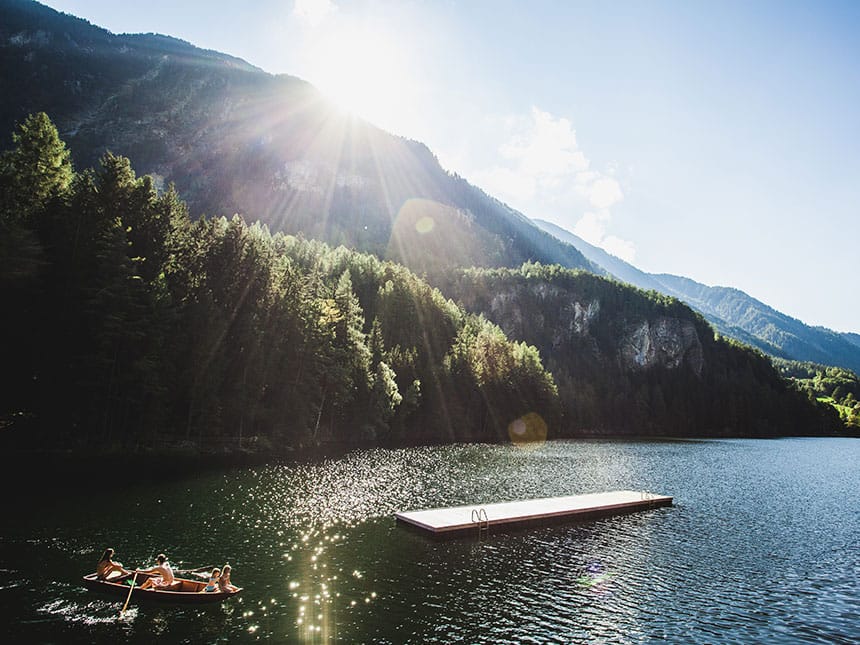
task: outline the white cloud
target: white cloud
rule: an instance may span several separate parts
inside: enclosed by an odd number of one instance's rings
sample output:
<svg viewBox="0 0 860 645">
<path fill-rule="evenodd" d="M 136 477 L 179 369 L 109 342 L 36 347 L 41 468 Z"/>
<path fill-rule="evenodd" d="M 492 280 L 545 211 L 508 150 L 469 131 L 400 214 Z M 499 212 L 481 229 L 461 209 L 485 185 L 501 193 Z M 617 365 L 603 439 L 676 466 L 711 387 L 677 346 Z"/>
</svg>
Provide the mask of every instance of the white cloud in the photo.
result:
<svg viewBox="0 0 860 645">
<path fill-rule="evenodd" d="M 635 246 L 631 241 L 625 240 L 611 235 L 603 238 L 601 242 L 601 247 L 609 253 L 630 263 L 634 263 L 636 252 Z"/>
<path fill-rule="evenodd" d="M 607 229 L 611 219 L 608 209 L 596 212 L 587 212 L 578 220 L 573 228 L 573 233 L 587 242 L 595 246 L 599 246 L 609 253 L 631 263 L 635 260 L 636 251 L 635 246 L 631 241 L 625 240 L 614 235 L 606 235 Z"/>
<path fill-rule="evenodd" d="M 336 5 L 330 0 L 295 0 L 293 12 L 295 15 L 310 26 L 315 27 L 322 23 L 325 18 L 337 9 Z"/>
<path fill-rule="evenodd" d="M 605 236 L 607 223 L 610 217 L 609 213 L 604 211 L 599 213 L 591 212 L 587 212 L 578 220 L 573 228 L 573 233 L 592 245 L 599 246 Z"/>
<path fill-rule="evenodd" d="M 587 185 L 587 196 L 592 206 L 601 209 L 606 209 L 623 200 L 623 193 L 619 183 L 612 177 L 601 176 Z"/>
<path fill-rule="evenodd" d="M 502 134 L 503 142 L 497 146 L 498 156 L 494 165 L 469 173 L 474 181 L 490 193 L 530 216 L 551 220 L 571 230 L 585 240 L 629 261 L 635 256 L 635 247 L 632 242 L 608 234 L 612 219 L 611 208 L 624 200 L 622 185 L 614 176 L 618 167 L 617 162 L 609 163 L 605 172 L 591 168 L 590 161 L 579 145 L 570 119 L 555 116 L 534 106 L 529 114 L 494 120 Z"/>
<path fill-rule="evenodd" d="M 509 168 L 497 166 L 487 170 L 474 173 L 474 181 L 481 186 L 490 194 L 494 196 L 502 196 L 514 203 L 532 198 L 536 192 L 536 182 L 534 178 Z"/>
<path fill-rule="evenodd" d="M 521 120 L 519 131 L 514 133 L 510 140 L 498 149 L 502 156 L 515 162 L 518 167 L 518 171 L 535 177 L 539 182 L 552 183 L 565 176 L 588 170 L 589 163 L 578 147 L 575 133 L 569 120 L 562 118 L 557 119 L 533 106 L 529 120 Z"/>
</svg>

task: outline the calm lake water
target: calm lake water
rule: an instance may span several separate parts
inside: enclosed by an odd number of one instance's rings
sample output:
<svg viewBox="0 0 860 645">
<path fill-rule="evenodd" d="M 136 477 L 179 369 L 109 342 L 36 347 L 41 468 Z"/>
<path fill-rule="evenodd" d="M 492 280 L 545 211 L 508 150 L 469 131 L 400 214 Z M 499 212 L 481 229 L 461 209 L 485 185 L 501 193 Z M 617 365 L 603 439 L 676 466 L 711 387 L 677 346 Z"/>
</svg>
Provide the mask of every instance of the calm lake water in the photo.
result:
<svg viewBox="0 0 860 645">
<path fill-rule="evenodd" d="M 860 441 L 848 438 L 647 442 L 549 442 L 536 449 L 483 445 L 357 451 L 332 460 L 227 470 L 154 483 L 113 484 L 105 490 L 57 490 L 53 499 L 5 516 L 0 531 L 0 611 L 7 642 L 327 642 L 519 642 L 850 643 L 860 639 Z M 399 510 L 626 489 L 644 489 L 675 496 L 675 506 L 612 518 L 439 543 L 395 524 L 392 514 Z M 160 550 L 185 567 L 233 564 L 234 582 L 246 588 L 239 597 L 210 608 L 134 606 L 118 621 L 119 599 L 88 592 L 78 583 L 108 545 L 126 565 L 149 564 Z M 15 482 L 6 481 L 7 495 L 15 495 Z"/>
</svg>

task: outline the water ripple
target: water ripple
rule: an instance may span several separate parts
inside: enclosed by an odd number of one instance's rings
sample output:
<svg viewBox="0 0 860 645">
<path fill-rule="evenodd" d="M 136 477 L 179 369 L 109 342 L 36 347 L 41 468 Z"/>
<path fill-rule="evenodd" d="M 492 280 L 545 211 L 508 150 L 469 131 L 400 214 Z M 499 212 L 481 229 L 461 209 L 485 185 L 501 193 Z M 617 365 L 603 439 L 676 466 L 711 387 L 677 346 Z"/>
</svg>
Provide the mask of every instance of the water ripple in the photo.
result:
<svg viewBox="0 0 860 645">
<path fill-rule="evenodd" d="M 808 642 L 848 643 L 860 641 L 860 486 L 858 442 L 838 440 L 787 440 L 783 441 L 640 442 L 549 442 L 531 452 L 511 446 L 469 445 L 352 452 L 340 458 L 217 472 L 173 482 L 149 482 L 103 493 L 101 503 L 70 493 L 4 531 L 0 538 L 0 562 L 17 564 L 4 570 L 2 593 L 17 641 L 150 642 L 154 634 L 174 641 L 448 643 L 683 642 L 687 643 Z M 394 524 L 392 514 L 404 510 L 613 490 L 642 489 L 675 495 L 677 506 L 593 521 L 438 543 Z M 191 567 L 232 562 L 235 580 L 247 588 L 240 598 L 210 609 L 134 608 L 123 622 L 116 620 L 118 602 L 85 593 L 78 580 L 108 544 L 128 563 L 147 563 L 160 551 Z M 102 508 L 123 508 L 126 521 L 104 522 Z M 30 570 L 18 564 L 36 562 L 41 566 Z"/>
</svg>

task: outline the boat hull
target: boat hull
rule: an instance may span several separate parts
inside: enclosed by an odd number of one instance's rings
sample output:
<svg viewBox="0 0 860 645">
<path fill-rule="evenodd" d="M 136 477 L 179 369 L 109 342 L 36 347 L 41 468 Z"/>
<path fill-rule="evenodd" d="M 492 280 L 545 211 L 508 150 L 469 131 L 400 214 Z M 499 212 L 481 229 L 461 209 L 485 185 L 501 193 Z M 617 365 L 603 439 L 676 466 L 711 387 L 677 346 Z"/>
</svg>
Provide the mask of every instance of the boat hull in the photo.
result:
<svg viewBox="0 0 860 645">
<path fill-rule="evenodd" d="M 207 592 L 203 590 L 206 586 L 206 582 L 176 578 L 177 589 L 167 590 L 153 588 L 141 589 L 140 584 L 150 575 L 146 574 L 138 574 L 137 582 L 131 595 L 132 602 L 150 602 L 184 604 L 209 604 L 221 602 L 241 592 L 241 588 L 234 591 L 221 591 Z M 114 580 L 99 580 L 94 573 L 83 577 L 83 583 L 85 587 L 92 591 L 107 593 L 123 597 L 128 596 L 130 587 L 125 576 Z"/>
</svg>

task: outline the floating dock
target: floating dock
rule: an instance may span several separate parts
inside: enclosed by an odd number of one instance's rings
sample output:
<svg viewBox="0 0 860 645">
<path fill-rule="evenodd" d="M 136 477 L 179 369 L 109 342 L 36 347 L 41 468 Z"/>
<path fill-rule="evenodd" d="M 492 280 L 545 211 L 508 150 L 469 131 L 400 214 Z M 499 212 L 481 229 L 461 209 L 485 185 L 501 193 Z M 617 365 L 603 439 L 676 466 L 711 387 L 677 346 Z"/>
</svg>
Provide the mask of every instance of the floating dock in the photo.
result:
<svg viewBox="0 0 860 645">
<path fill-rule="evenodd" d="M 664 506 L 671 506 L 674 499 L 670 496 L 658 495 L 647 491 L 618 491 L 477 505 L 471 505 L 394 513 L 398 521 L 428 532 L 435 537 L 454 537 L 470 532 L 480 534 L 485 531 L 539 524 L 547 524 L 562 521 L 574 521 L 634 512 Z"/>
</svg>

